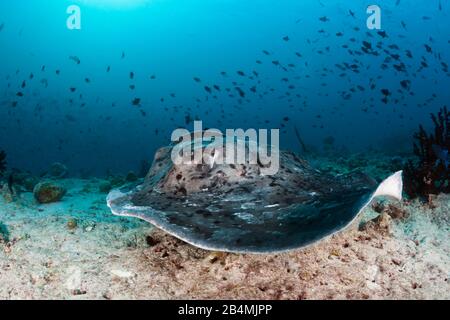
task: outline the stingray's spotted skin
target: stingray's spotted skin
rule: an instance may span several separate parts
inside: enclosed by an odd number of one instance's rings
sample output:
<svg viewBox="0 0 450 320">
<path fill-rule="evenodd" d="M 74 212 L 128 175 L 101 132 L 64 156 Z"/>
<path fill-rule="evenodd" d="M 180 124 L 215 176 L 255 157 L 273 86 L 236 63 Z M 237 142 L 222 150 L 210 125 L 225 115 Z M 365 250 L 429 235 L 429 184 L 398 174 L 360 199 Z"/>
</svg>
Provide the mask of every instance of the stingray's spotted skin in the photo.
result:
<svg viewBox="0 0 450 320">
<path fill-rule="evenodd" d="M 264 176 L 259 174 L 258 165 L 235 166 L 231 165 L 201 166 L 173 166 L 170 157 L 171 148 L 163 148 L 157 154 L 152 167 L 144 183 L 137 187 L 113 191 L 108 197 L 108 204 L 114 213 L 118 215 L 138 217 L 189 243 L 208 250 L 248 253 L 266 253 L 282 251 L 304 247 L 338 231 L 347 226 L 371 198 L 377 186 L 376 182 L 361 173 L 335 177 L 319 172 L 290 152 L 280 152 L 280 170 L 275 176 Z"/>
</svg>

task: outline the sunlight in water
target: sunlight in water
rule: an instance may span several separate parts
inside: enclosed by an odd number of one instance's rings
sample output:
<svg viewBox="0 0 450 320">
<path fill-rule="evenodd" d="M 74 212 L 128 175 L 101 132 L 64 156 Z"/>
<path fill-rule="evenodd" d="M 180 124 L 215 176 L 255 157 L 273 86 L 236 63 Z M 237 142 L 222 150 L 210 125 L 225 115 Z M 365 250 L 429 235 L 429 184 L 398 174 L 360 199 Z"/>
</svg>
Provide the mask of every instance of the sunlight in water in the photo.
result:
<svg viewBox="0 0 450 320">
<path fill-rule="evenodd" d="M 127 9 L 134 8 L 142 6 L 149 4 L 152 0 L 79 0 L 80 4 L 83 5 L 87 5 L 108 9 Z"/>
</svg>

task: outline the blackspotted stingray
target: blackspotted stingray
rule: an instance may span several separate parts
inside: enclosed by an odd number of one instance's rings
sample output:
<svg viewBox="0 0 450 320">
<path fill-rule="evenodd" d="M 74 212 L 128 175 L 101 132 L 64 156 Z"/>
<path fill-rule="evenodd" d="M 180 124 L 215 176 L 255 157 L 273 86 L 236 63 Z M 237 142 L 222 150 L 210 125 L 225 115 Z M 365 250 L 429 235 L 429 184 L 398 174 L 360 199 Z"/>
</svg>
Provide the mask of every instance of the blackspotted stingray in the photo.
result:
<svg viewBox="0 0 450 320">
<path fill-rule="evenodd" d="M 156 154 L 152 167 L 141 185 L 129 186 L 111 191 L 107 198 L 108 205 L 115 215 L 140 218 L 176 237 L 195 246 L 209 250 L 240 253 L 273 253 L 305 247 L 344 229 L 352 223 L 358 215 L 376 196 L 387 196 L 400 200 L 402 196 L 402 173 L 398 171 L 380 184 L 361 172 L 334 176 L 318 171 L 291 152 L 279 151 L 280 167 L 278 173 L 271 175 L 261 175 L 261 164 L 242 164 L 238 165 L 209 163 L 201 164 L 174 164 L 171 158 L 172 146 L 161 148 Z"/>
</svg>

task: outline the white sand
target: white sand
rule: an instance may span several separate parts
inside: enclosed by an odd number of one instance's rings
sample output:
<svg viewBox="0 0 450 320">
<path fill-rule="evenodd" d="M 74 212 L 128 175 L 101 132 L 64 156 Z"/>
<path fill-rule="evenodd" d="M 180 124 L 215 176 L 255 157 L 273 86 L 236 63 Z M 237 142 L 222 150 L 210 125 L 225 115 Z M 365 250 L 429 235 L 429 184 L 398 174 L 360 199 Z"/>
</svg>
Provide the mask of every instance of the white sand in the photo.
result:
<svg viewBox="0 0 450 320">
<path fill-rule="evenodd" d="M 9 243 L 0 240 L 0 299 L 178 299 L 182 298 L 231 299 L 421 299 L 450 299 L 449 277 L 450 273 L 450 196 L 439 196 L 434 201 L 435 208 L 415 202 L 404 206 L 411 216 L 404 222 L 384 219 L 378 224 L 371 224 L 363 231 L 351 229 L 307 249 L 276 255 L 241 255 L 212 253 L 197 249 L 159 231 L 144 222 L 112 216 L 105 204 L 105 194 L 98 193 L 99 181 L 65 180 L 69 192 L 62 202 L 48 205 L 38 205 L 30 193 L 25 193 L 13 203 L 7 203 L 0 194 L 0 221 L 9 231 Z M 66 222 L 76 218 L 78 225 L 75 230 L 69 230 Z M 150 246 L 145 239 L 149 234 L 156 243 Z M 374 214 L 369 207 L 366 214 Z"/>
</svg>

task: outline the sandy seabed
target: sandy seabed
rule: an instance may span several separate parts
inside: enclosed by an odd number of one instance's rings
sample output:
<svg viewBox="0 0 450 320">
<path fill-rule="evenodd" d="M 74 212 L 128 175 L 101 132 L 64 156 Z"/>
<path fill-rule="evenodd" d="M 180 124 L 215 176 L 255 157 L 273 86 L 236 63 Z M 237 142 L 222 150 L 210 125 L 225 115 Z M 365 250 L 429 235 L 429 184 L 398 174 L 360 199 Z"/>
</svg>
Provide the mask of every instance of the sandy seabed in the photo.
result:
<svg viewBox="0 0 450 320">
<path fill-rule="evenodd" d="M 69 191 L 61 202 L 40 206 L 34 199 L 32 193 L 23 193 L 12 203 L 0 195 L 0 299 L 450 299 L 450 195 L 439 195 L 431 203 L 423 204 L 418 202 L 395 204 L 408 217 L 400 219 L 390 218 L 388 205 L 382 205 L 382 215 L 360 227 L 360 223 L 311 247 L 282 254 L 264 255 L 244 255 L 209 252 L 188 245 L 138 220 L 112 216 L 105 203 L 106 194 L 98 192 L 101 180 L 84 180 L 68 179 L 62 181 Z M 377 215 L 372 206 L 364 211 L 364 220 L 368 221 Z"/>
</svg>

